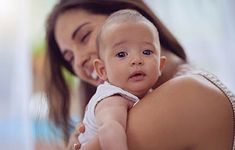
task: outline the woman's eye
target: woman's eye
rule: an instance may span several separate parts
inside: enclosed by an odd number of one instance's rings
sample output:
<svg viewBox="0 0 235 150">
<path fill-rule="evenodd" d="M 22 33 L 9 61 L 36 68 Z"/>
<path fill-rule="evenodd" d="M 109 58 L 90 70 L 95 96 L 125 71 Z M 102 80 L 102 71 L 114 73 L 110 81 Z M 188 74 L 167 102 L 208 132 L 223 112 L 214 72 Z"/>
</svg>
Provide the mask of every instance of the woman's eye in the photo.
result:
<svg viewBox="0 0 235 150">
<path fill-rule="evenodd" d="M 143 53 L 145 55 L 150 55 L 154 52 L 152 50 L 146 49 L 148 50 L 144 50 Z"/>
<path fill-rule="evenodd" d="M 122 58 L 128 55 L 126 52 L 120 52 L 116 54 L 117 57 Z"/>
<path fill-rule="evenodd" d="M 83 37 L 82 35 L 81 42 L 86 42 L 86 41 L 88 38 L 91 32 L 90 30 L 88 33 L 87 31 L 86 35 L 85 33 Z"/>
</svg>

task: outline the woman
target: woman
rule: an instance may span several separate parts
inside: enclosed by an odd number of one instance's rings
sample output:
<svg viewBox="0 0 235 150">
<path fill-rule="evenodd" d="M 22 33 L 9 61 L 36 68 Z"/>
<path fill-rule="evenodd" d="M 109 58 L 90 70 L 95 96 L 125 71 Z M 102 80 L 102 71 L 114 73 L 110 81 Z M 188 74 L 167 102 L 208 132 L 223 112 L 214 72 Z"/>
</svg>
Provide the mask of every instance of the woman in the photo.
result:
<svg viewBox="0 0 235 150">
<path fill-rule="evenodd" d="M 91 62 L 97 57 L 96 40 L 97 33 L 109 14 L 118 10 L 128 8 L 134 9 L 138 11 L 151 21 L 158 29 L 162 52 L 167 58 L 167 64 L 157 85 L 158 88 L 146 97 L 141 100 L 141 102 L 131 109 L 128 117 L 127 132 L 129 149 L 180 149 L 178 150 L 189 149 L 197 150 L 206 149 L 233 149 L 234 125 L 233 119 L 234 111 L 232 103 L 234 103 L 234 96 L 213 76 L 206 72 L 198 71 L 187 63 L 186 55 L 183 49 L 174 37 L 166 28 L 142 0 L 101 0 L 97 1 L 91 0 L 68 0 L 61 1 L 55 6 L 48 19 L 47 26 L 47 41 L 48 71 L 46 83 L 47 87 L 46 91 L 48 96 L 50 119 L 64 131 L 65 142 L 68 142 L 70 127 L 69 113 L 70 101 L 69 89 L 65 81 L 63 74 L 64 67 L 82 80 L 79 91 L 84 104 L 83 109 L 90 96 L 94 94 L 95 88 L 100 82 L 94 73 L 94 69 Z M 93 147 L 99 149 L 99 144 L 97 140 Z M 70 142 L 68 147 L 70 148 L 73 142 Z"/>
</svg>

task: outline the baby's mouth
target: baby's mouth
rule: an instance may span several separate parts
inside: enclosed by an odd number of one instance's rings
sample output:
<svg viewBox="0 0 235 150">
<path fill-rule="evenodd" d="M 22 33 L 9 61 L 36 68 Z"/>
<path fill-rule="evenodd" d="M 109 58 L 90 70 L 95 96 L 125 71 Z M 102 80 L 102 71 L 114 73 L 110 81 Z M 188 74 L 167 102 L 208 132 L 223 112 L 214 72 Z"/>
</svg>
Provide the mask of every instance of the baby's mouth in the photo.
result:
<svg viewBox="0 0 235 150">
<path fill-rule="evenodd" d="M 141 72 L 142 71 L 139 71 L 132 73 L 130 77 L 128 77 L 132 80 L 138 81 L 143 80 L 144 77 L 146 76 L 145 73 Z"/>
</svg>

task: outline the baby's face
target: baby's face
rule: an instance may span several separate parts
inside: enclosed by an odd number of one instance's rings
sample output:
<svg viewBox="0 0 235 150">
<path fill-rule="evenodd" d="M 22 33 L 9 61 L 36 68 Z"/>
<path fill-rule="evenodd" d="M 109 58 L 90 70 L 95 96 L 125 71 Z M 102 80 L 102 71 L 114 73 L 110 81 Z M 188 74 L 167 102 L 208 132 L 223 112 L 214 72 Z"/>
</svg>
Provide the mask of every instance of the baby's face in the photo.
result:
<svg viewBox="0 0 235 150">
<path fill-rule="evenodd" d="M 106 29 L 102 36 L 101 57 L 103 59 L 105 67 L 106 77 L 109 82 L 126 90 L 140 97 L 144 96 L 149 89 L 153 86 L 160 76 L 161 72 L 162 65 L 160 64 L 162 61 L 160 55 L 160 45 L 158 37 L 157 31 L 154 27 L 149 24 L 145 22 L 127 22 L 123 23 L 113 24 Z"/>
</svg>

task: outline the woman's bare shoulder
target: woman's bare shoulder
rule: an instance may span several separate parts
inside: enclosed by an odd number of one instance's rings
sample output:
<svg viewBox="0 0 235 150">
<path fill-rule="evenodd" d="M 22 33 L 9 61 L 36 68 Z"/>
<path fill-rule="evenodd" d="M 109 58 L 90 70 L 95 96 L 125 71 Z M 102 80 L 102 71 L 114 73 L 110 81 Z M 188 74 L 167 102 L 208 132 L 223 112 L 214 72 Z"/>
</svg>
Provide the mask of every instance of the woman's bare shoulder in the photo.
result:
<svg viewBox="0 0 235 150">
<path fill-rule="evenodd" d="M 147 144 L 149 149 L 159 148 L 160 149 L 197 149 L 198 145 L 202 149 L 226 149 L 225 146 L 230 147 L 229 142 L 232 143 L 233 113 L 229 102 L 223 93 L 214 85 L 202 77 L 195 75 L 188 76 L 181 76 L 168 81 L 141 100 L 130 112 L 128 124 L 129 128 L 128 133 L 131 138 L 130 143 L 140 143 L 139 145 L 135 145 L 132 149 L 141 148 L 146 148 Z M 145 142 L 144 137 L 148 138 Z M 140 134 L 142 138 L 138 138 Z M 222 142 L 215 142 L 220 141 Z"/>
<path fill-rule="evenodd" d="M 220 89 L 212 83 L 205 78 L 199 75 L 183 75 L 185 76 L 180 76 L 172 79 L 166 82 L 154 91 L 153 94 L 156 96 L 162 96 L 162 95 L 171 97 L 172 96 L 177 96 L 176 98 L 179 96 L 183 102 L 185 100 L 188 98 L 189 100 L 192 99 L 192 96 L 196 96 L 198 100 L 198 98 L 203 98 L 204 100 L 200 102 L 204 102 L 203 103 L 208 100 L 213 100 L 210 98 L 214 98 L 216 95 L 217 99 L 219 97 L 223 99 L 226 98 L 226 97 Z M 213 102 L 215 102 L 214 99 Z M 182 97 L 183 95 L 183 99 Z"/>
</svg>

